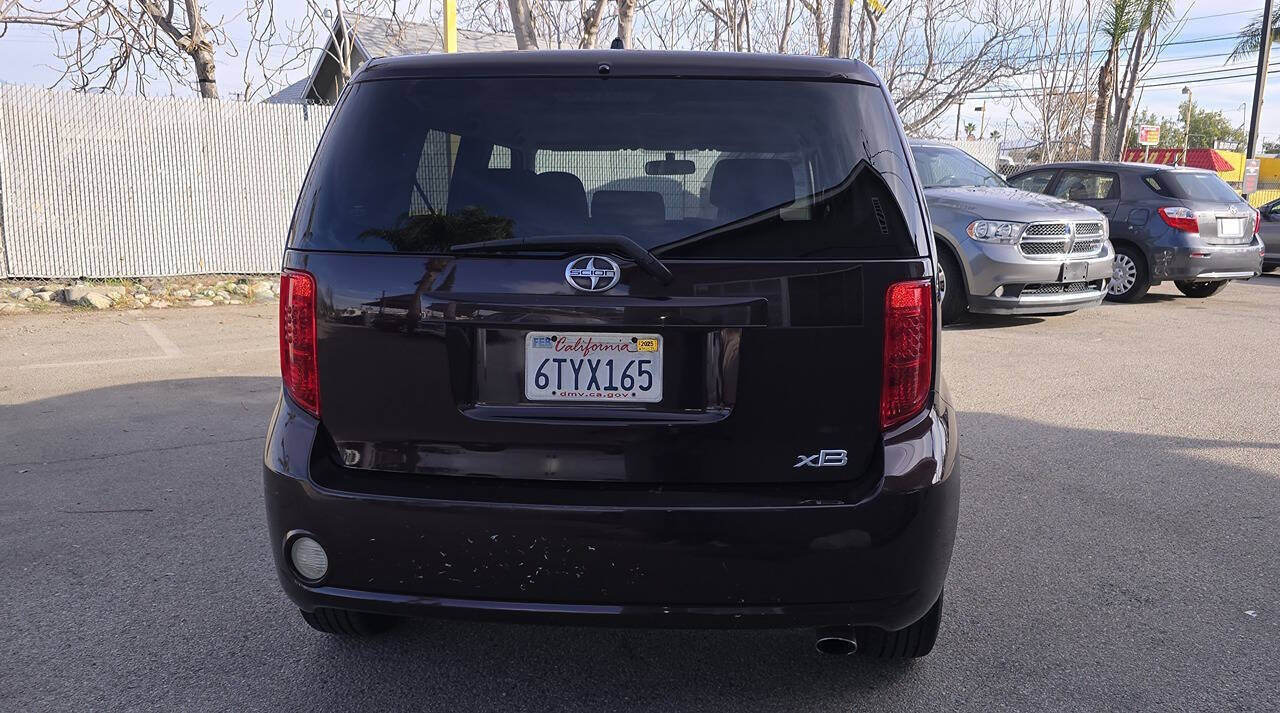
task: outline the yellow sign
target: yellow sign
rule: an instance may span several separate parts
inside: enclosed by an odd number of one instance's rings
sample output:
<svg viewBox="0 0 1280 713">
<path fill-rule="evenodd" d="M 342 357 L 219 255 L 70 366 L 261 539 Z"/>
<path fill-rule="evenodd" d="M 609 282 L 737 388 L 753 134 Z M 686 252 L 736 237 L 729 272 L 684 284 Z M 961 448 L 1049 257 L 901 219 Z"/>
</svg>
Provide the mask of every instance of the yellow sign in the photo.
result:
<svg viewBox="0 0 1280 713">
<path fill-rule="evenodd" d="M 1155 146 L 1159 144 L 1161 131 L 1160 125 L 1140 125 L 1138 132 L 1138 143 L 1142 146 Z"/>
<path fill-rule="evenodd" d="M 640 352 L 656 352 L 658 349 L 658 339 L 654 338 L 641 338 L 637 340 L 637 350 Z"/>
</svg>

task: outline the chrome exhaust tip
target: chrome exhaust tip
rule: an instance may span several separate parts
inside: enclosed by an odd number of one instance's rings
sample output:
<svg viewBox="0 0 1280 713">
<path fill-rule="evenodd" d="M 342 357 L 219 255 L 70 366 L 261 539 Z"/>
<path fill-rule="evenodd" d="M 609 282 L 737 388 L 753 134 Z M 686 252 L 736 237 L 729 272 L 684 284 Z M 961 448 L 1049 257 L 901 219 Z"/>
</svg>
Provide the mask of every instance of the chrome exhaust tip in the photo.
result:
<svg viewBox="0 0 1280 713">
<path fill-rule="evenodd" d="M 853 626 L 833 626 L 819 629 L 815 643 L 816 650 L 822 654 L 834 656 L 846 656 L 856 653 L 858 646 Z"/>
</svg>

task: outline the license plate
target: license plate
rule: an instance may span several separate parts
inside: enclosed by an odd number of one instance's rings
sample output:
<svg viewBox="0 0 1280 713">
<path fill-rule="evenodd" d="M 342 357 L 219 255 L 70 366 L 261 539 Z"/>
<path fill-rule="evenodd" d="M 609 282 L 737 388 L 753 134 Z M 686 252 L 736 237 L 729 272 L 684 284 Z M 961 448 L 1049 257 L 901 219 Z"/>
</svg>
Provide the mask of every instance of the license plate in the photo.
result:
<svg viewBox="0 0 1280 713">
<path fill-rule="evenodd" d="M 656 334 L 532 332 L 526 336 L 525 398 L 536 401 L 634 402 L 653 403 L 662 400 L 662 337 Z"/>
<path fill-rule="evenodd" d="M 1220 218 L 1218 221 L 1218 236 L 1228 238 L 1239 237 L 1243 237 L 1245 220 L 1242 218 L 1234 218 L 1224 219 Z"/>
<path fill-rule="evenodd" d="M 1067 262 L 1062 264 L 1062 273 L 1061 282 L 1080 281 L 1086 279 L 1088 270 L 1088 262 Z"/>
</svg>

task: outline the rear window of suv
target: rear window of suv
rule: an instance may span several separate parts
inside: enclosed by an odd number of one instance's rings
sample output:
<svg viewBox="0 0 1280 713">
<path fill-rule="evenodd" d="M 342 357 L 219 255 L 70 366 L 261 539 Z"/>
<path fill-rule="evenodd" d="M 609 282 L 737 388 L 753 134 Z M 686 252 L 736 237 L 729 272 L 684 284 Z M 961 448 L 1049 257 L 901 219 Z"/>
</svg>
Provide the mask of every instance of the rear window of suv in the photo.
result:
<svg viewBox="0 0 1280 713">
<path fill-rule="evenodd" d="M 494 78 L 367 81 L 354 83 L 330 124 L 298 203 L 290 245 L 302 249 L 384 252 L 448 253 L 452 245 L 496 239 L 552 235 L 623 234 L 662 256 L 725 258 L 846 258 L 915 256 L 919 252 L 912 228 L 923 223 L 896 121 L 878 88 L 843 82 L 696 79 Z"/>
<path fill-rule="evenodd" d="M 1240 202 L 1242 197 L 1217 175 L 1209 172 L 1187 171 L 1162 171 L 1146 178 L 1146 183 L 1159 194 L 1185 200 L 1203 200 L 1221 202 Z"/>
</svg>

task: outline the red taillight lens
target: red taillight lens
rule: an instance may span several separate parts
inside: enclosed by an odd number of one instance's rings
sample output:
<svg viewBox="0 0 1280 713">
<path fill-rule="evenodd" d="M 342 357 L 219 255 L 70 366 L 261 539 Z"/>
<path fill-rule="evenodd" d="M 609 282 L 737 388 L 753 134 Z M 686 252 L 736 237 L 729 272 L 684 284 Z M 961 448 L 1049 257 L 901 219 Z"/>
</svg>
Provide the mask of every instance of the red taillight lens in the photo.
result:
<svg viewBox="0 0 1280 713">
<path fill-rule="evenodd" d="M 931 388 L 933 345 L 933 299 L 931 283 L 927 280 L 897 282 L 890 286 L 885 295 L 884 349 L 881 409 L 881 427 L 887 430 L 902 423 L 919 413 L 926 403 Z"/>
<path fill-rule="evenodd" d="M 1262 220 L 1260 210 L 1256 208 L 1252 208 L 1255 214 L 1253 234 L 1257 238 L 1260 234 L 1260 229 Z"/>
<path fill-rule="evenodd" d="M 1194 233 L 1199 233 L 1199 224 L 1194 212 L 1187 208 L 1179 206 L 1159 208 L 1157 212 L 1165 223 L 1177 230 Z"/>
<path fill-rule="evenodd" d="M 282 380 L 287 393 L 302 408 L 317 418 L 320 414 L 320 405 L 316 351 L 316 288 L 313 276 L 303 271 L 285 270 L 281 276 L 280 309 L 280 349 Z"/>
</svg>

